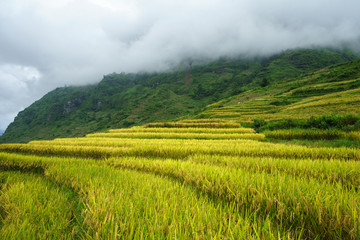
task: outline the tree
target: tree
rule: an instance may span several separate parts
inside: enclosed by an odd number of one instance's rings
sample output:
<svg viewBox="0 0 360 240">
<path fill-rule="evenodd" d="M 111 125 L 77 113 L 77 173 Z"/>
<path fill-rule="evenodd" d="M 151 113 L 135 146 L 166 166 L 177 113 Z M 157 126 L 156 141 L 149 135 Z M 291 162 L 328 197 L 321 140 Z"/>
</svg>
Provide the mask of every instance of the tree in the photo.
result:
<svg viewBox="0 0 360 240">
<path fill-rule="evenodd" d="M 269 83 L 269 82 L 268 78 L 264 77 L 266 78 L 263 78 L 261 83 L 260 86 L 262 87 L 266 87 Z"/>
</svg>

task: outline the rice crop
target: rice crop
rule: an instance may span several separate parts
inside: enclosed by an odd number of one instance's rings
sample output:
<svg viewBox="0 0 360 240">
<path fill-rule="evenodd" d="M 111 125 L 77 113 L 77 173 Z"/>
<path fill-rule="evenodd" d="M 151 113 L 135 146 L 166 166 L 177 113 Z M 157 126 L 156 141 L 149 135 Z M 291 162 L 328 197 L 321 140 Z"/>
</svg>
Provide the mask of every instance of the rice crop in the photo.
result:
<svg viewBox="0 0 360 240">
<path fill-rule="evenodd" d="M 199 120 L 195 119 L 168 124 L 162 123 L 125 129 L 115 129 L 105 133 L 90 134 L 82 138 L 61 138 L 53 140 L 32 141 L 26 144 L 0 144 L 0 214 L 1 218 L 0 235 L 3 239 L 218 239 L 360 239 L 360 148 L 311 147 L 267 142 L 263 141 L 264 135 L 242 127 L 233 121 L 219 120 Z M 279 137 L 293 136 L 332 136 L 338 134 L 357 140 L 358 132 L 322 131 L 305 130 L 271 132 Z"/>
<path fill-rule="evenodd" d="M 135 133 L 139 132 L 144 133 L 150 132 L 157 133 L 203 133 L 224 134 L 232 134 L 251 133 L 255 133 L 254 129 L 250 128 L 199 128 L 201 127 L 195 128 L 190 128 L 192 127 L 184 128 L 163 128 L 159 127 L 157 128 L 153 128 L 147 127 L 149 128 L 139 127 L 131 127 L 133 128 L 114 129 L 110 129 L 109 132 L 112 133 Z"/>
<path fill-rule="evenodd" d="M 353 238 L 357 236 L 353 231 L 359 232 L 360 228 L 358 205 L 360 198 L 359 194 L 351 192 L 346 192 L 343 188 L 339 187 L 334 188 L 331 184 L 322 183 L 312 179 L 303 181 L 287 175 L 269 175 L 263 172 L 253 173 L 249 173 L 240 169 L 229 169 L 224 172 L 222 168 L 215 166 L 199 165 L 186 162 L 180 162 L 164 160 L 152 160 L 122 159 L 112 164 L 119 167 L 147 172 L 151 172 L 163 176 L 168 176 L 195 187 L 201 191 L 214 197 L 219 198 L 231 203 L 233 202 L 242 207 L 241 211 L 247 210 L 260 212 L 279 222 L 295 236 L 300 234 L 297 230 L 301 226 L 301 234 L 313 238 L 317 237 L 330 238 L 337 234 L 341 238 Z"/>
<path fill-rule="evenodd" d="M 0 151 L 18 153 L 44 155 L 50 156 L 52 155 L 68 157 L 76 157 L 102 159 L 110 157 L 139 156 L 165 158 L 172 157 L 170 158 L 181 159 L 197 154 L 237 156 L 262 157 L 269 157 L 293 159 L 313 158 L 348 160 L 354 160 L 356 161 L 360 159 L 360 150 L 351 148 L 337 148 L 323 147 L 315 148 L 300 146 L 290 146 L 283 144 L 261 143 L 251 140 L 244 140 L 240 142 L 226 142 L 216 145 L 205 142 L 206 140 L 195 142 L 199 145 L 183 145 L 171 140 L 166 142 L 162 141 L 158 143 L 147 145 L 143 143 L 136 143 L 131 146 L 116 147 L 102 146 L 81 146 L 54 144 L 6 144 L 0 145 Z M 128 145 L 127 138 L 123 144 Z M 106 142 L 99 145 L 106 145 Z"/>
<path fill-rule="evenodd" d="M 267 218 L 261 223 L 253 222 L 255 216 L 245 216 L 240 213 L 236 205 L 225 205 L 220 201 L 214 201 L 190 187 L 152 174 L 144 174 L 134 171 L 114 168 L 107 164 L 103 164 L 89 160 L 73 159 L 50 158 L 1 153 L 2 165 L 10 169 L 29 169 L 34 166 L 44 168 L 43 181 L 55 182 L 58 186 L 65 186 L 74 191 L 78 196 L 82 206 L 78 223 L 80 230 L 68 233 L 72 234 L 77 233 L 79 238 L 92 239 L 121 239 L 125 238 L 146 239 L 150 238 L 205 239 L 237 238 L 256 239 L 262 237 L 273 239 L 286 234 L 281 228 L 275 228 Z M 19 194 L 21 199 L 18 207 L 27 203 L 26 195 Z M 54 231 L 54 238 L 71 239 L 72 235 L 66 237 Z M 52 206 L 58 202 L 48 204 L 53 199 L 44 199 L 45 204 Z M 39 209 L 49 214 L 53 213 L 48 209 L 43 209 L 40 204 Z M 43 239 L 48 239 L 40 235 L 36 235 Z M 61 207 L 68 211 L 63 205 L 58 205 Z M 24 228 L 32 226 L 24 224 Z M 20 214 L 17 218 L 24 218 Z M 33 215 L 40 214 L 34 211 Z M 45 193 L 41 198 L 47 197 Z M 39 192 L 45 189 L 39 188 Z M 57 220 L 56 216 L 51 220 Z"/>
<path fill-rule="evenodd" d="M 100 133 L 88 134 L 87 137 L 114 138 L 137 138 L 144 139 L 148 138 L 153 139 L 151 138 L 166 139 L 250 139 L 261 140 L 265 138 L 265 134 L 249 133 L 236 134 L 228 133 L 223 134 L 215 133 L 188 133 L 156 132 L 113 132 L 109 133 Z"/>
<path fill-rule="evenodd" d="M 269 138 L 287 140 L 295 139 L 318 140 L 327 140 L 342 139 L 346 139 L 354 141 L 360 141 L 360 132 L 347 132 L 336 130 L 332 130 L 306 129 L 292 129 L 288 130 L 278 130 L 266 132 L 264 134 Z"/>
<path fill-rule="evenodd" d="M 61 237 L 63 239 L 71 239 L 79 237 L 81 227 L 78 224 L 76 217 L 76 211 L 77 203 L 74 199 L 73 193 L 68 189 L 64 188 L 60 188 L 39 176 L 31 174 L 21 174 L 17 172 L 8 171 L 10 172 L 0 172 L 0 179 L 2 179 L 0 200 L 2 225 L 0 231 L 0 235 L 1 239 L 55 239 Z"/>
<path fill-rule="evenodd" d="M 153 128 L 155 127 L 180 128 L 228 128 L 240 128 L 242 127 L 240 123 L 233 122 L 228 121 L 230 122 L 201 122 L 197 123 L 191 122 L 173 122 L 153 123 L 149 123 L 143 126 L 145 127 L 149 127 Z"/>
</svg>

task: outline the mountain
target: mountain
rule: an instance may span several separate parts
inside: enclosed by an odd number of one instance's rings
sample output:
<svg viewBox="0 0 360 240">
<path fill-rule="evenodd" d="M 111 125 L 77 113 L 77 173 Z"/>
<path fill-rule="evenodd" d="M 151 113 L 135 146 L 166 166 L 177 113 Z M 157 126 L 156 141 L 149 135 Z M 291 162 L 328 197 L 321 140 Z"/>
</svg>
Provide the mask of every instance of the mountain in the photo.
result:
<svg viewBox="0 0 360 240">
<path fill-rule="evenodd" d="M 4 130 L 0 130 L 0 136 L 2 136 L 5 131 Z"/>
<path fill-rule="evenodd" d="M 151 122 L 172 120 L 187 115 L 192 117 L 211 116 L 220 117 L 214 113 L 215 108 L 220 109 L 245 100 L 255 99 L 251 96 L 263 97 L 277 94 L 276 100 L 270 102 L 266 107 L 271 107 L 275 113 L 284 105 L 301 101 L 301 91 L 295 94 L 293 90 L 306 82 L 303 78 L 307 78 L 308 74 L 328 66 L 353 60 L 357 57 L 350 52 L 325 49 L 297 49 L 288 51 L 266 58 L 240 59 L 229 59 L 225 58 L 203 65 L 189 63 L 178 69 L 162 73 L 141 73 L 135 74 L 115 73 L 107 75 L 96 85 L 77 87 L 66 87 L 53 90 L 24 110 L 20 112 L 1 138 L 0 142 L 26 142 L 36 139 L 50 139 L 58 137 L 69 137 L 82 136 L 88 133 L 114 128 L 127 127 Z M 265 109 L 260 108 L 258 113 L 263 114 Z M 267 113 L 271 114 L 271 110 L 267 108 Z M 247 121 L 252 118 L 241 118 Z"/>
</svg>

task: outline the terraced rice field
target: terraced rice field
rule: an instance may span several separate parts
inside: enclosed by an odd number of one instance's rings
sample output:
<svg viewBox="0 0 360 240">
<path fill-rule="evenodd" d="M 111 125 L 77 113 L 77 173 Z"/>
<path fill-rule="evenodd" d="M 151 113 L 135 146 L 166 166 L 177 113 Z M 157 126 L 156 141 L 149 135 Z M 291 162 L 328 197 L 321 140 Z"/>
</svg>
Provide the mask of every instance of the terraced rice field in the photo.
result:
<svg viewBox="0 0 360 240">
<path fill-rule="evenodd" d="M 277 120 L 293 118 L 303 119 L 312 117 L 333 114 L 347 114 L 360 115 L 360 110 L 359 106 L 360 100 L 360 66 L 358 61 L 353 61 L 344 72 L 343 65 L 335 66 L 305 75 L 298 78 L 276 82 L 276 85 L 270 85 L 269 87 L 250 90 L 240 94 L 210 105 L 204 111 L 197 115 L 198 118 L 216 118 L 246 122 L 251 122 L 257 118 L 262 118 L 266 120 Z"/>
<path fill-rule="evenodd" d="M 115 129 L 105 133 L 90 134 L 83 138 L 56 139 L 51 141 L 34 141 L 27 144 L 0 144 L 0 175 L 1 183 L 0 206 L 1 221 L 0 239 L 227 239 L 360 239 L 360 150 L 353 148 L 320 148 L 262 142 L 264 135 L 255 133 L 252 129 L 243 128 L 234 121 L 202 119 L 170 123 L 156 123 L 128 129 Z"/>
</svg>

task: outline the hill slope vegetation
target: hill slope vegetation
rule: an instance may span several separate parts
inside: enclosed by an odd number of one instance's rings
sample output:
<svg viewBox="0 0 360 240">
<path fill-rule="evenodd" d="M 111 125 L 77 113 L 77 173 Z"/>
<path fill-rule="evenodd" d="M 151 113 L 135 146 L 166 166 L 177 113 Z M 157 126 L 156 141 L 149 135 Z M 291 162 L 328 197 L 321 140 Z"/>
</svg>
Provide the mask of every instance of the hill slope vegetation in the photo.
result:
<svg viewBox="0 0 360 240">
<path fill-rule="evenodd" d="M 227 99 L 227 106 L 255 94 L 258 98 L 252 102 L 248 101 L 250 105 L 260 106 L 257 112 L 253 110 L 252 114 L 262 114 L 266 117 L 280 110 L 283 105 L 295 103 L 302 104 L 301 100 L 303 95 L 311 92 L 314 98 L 318 97 L 314 89 L 298 88 L 305 84 L 315 84 L 318 78 L 306 79 L 311 78 L 307 74 L 331 65 L 350 61 L 356 58 L 352 53 L 320 49 L 300 49 L 287 51 L 272 57 L 266 58 L 229 60 L 223 59 L 204 65 L 193 65 L 189 64 L 179 69 L 163 73 L 113 74 L 106 75 L 100 83 L 96 85 L 80 87 L 66 87 L 56 89 L 34 103 L 19 114 L 0 139 L 0 142 L 26 142 L 36 139 L 52 139 L 58 137 L 66 137 L 83 136 L 88 133 L 114 128 L 127 127 L 151 122 L 166 121 L 172 120 L 188 114 L 192 116 L 206 106 L 213 103 L 217 104 L 206 109 L 202 116 L 217 115 L 213 111 L 224 112 L 220 107 L 222 103 L 216 103 L 220 100 Z M 334 81 L 334 87 L 326 85 L 328 93 L 336 94 L 337 89 L 342 87 L 341 83 Z M 348 84 L 353 86 L 348 94 L 352 94 L 358 83 L 354 82 Z M 265 99 L 271 94 L 277 94 L 276 99 Z M 292 115 L 296 110 L 289 110 L 282 115 Z M 265 110 L 259 97 L 264 95 Z M 342 77 L 350 81 L 353 79 L 352 75 Z M 244 117 L 240 120 L 249 121 L 252 117 Z M 319 79 L 319 83 L 328 81 Z M 232 95 L 236 97 L 229 100 Z M 212 107 L 217 106 L 217 111 Z M 223 117 L 227 114 L 219 114 Z M 237 95 L 244 92 L 247 94 Z M 236 113 L 234 117 L 240 116 Z M 332 76 L 322 76 L 326 78 Z"/>
<path fill-rule="evenodd" d="M 193 118 L 220 118 L 233 120 L 237 120 L 243 122 L 251 122 L 255 119 L 261 118 L 267 120 L 296 119 L 303 119 L 325 115 L 338 114 L 346 115 L 347 114 L 360 115 L 360 60 L 353 60 L 355 61 L 330 66 L 317 71 L 302 75 L 296 78 L 281 80 L 260 88 L 252 89 L 243 93 L 233 96 L 210 105 L 203 109 L 197 114 L 193 115 Z"/>
</svg>

